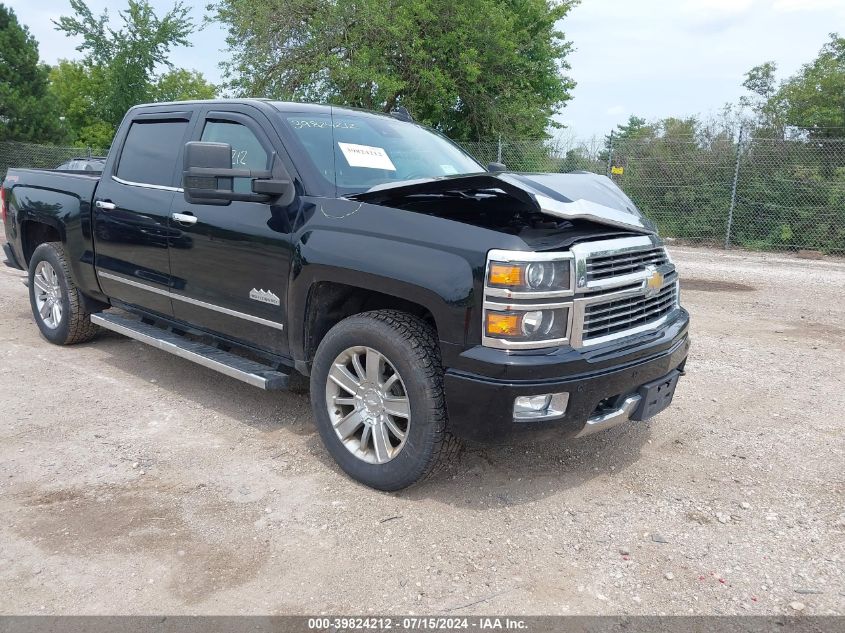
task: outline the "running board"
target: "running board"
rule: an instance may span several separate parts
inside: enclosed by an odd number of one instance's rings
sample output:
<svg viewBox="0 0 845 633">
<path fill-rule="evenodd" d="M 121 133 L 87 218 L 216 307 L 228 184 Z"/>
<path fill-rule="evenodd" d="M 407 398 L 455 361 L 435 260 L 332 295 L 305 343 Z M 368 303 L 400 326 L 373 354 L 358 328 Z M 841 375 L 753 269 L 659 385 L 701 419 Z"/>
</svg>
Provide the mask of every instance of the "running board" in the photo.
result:
<svg viewBox="0 0 845 633">
<path fill-rule="evenodd" d="M 275 370 L 271 367 L 219 349 L 213 346 L 193 341 L 167 330 L 144 323 L 138 320 L 112 313 L 100 313 L 91 315 L 91 322 L 103 328 L 111 330 L 239 380 L 266 390 L 282 390 L 288 387 L 289 375 Z"/>
</svg>

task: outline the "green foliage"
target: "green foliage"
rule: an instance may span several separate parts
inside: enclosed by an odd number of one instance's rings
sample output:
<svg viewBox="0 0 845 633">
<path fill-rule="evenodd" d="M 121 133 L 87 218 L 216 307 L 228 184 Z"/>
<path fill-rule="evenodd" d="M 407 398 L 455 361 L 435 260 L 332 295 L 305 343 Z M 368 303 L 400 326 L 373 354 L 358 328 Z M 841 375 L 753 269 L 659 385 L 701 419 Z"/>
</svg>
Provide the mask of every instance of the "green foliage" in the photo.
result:
<svg viewBox="0 0 845 633">
<path fill-rule="evenodd" d="M 155 102 L 182 101 L 190 100 L 213 99 L 217 93 L 217 87 L 205 80 L 204 76 L 199 72 L 182 69 L 174 69 L 159 77 L 149 87 L 150 101 Z"/>
<path fill-rule="evenodd" d="M 815 60 L 803 66 L 799 72 L 784 83 L 775 98 L 782 104 L 787 124 L 810 130 L 816 137 L 823 138 L 841 137 L 845 131 L 845 38 L 832 33 L 829 42 L 823 47 Z"/>
<path fill-rule="evenodd" d="M 435 126 L 453 139 L 464 141 L 496 138 L 500 134 L 515 138 L 544 137 L 551 118 L 567 101 L 574 84 L 565 74 L 570 46 L 555 24 L 576 4 L 574 0 L 442 0 L 221 0 L 210 6 L 214 18 L 227 26 L 233 61 L 224 65 L 229 88 L 238 95 L 324 102 L 388 111 L 402 104 L 420 121 Z"/>
<path fill-rule="evenodd" d="M 87 65 L 81 62 L 62 60 L 50 70 L 50 90 L 58 103 L 63 119 L 62 124 L 66 132 L 67 142 L 82 147 L 109 147 L 115 131 L 115 126 L 101 119 L 100 105 L 108 98 L 109 86 L 107 75 L 103 67 Z"/>
<path fill-rule="evenodd" d="M 130 107 L 140 103 L 214 98 L 218 90 L 198 72 L 173 68 L 166 54 L 176 45 L 189 45 L 187 37 L 195 29 L 188 15 L 189 9 L 178 1 L 170 12 L 159 18 L 146 0 L 129 0 L 127 9 L 119 13 L 123 26 L 118 31 L 109 27 L 108 12 L 96 18 L 82 0 L 70 0 L 75 16 L 59 18 L 57 28 L 69 35 L 82 36 L 83 42 L 77 49 L 86 54 L 82 61 L 61 61 L 50 72 L 50 91 L 54 96 L 64 117 L 63 126 L 69 142 L 79 146 L 108 147 L 122 118 Z M 168 67 L 168 71 L 158 76 L 154 74 L 158 66 Z"/>
<path fill-rule="evenodd" d="M 14 12 L 0 3 L 0 140 L 16 140 L 25 141 L 40 140 L 55 141 L 62 136 L 55 104 L 48 94 L 48 67 L 39 62 L 38 44 L 25 26 L 20 25 Z"/>
<path fill-rule="evenodd" d="M 755 116 L 755 125 L 761 132 L 768 131 L 771 136 L 783 136 L 785 128 L 792 127 L 806 131 L 814 138 L 841 138 L 845 133 L 845 39 L 834 32 L 813 61 L 805 65 L 793 76 L 778 84 L 776 77 L 777 65 L 772 61 L 752 68 L 747 74 L 743 84 L 754 96 L 742 99 L 742 105 L 750 106 Z"/>
<path fill-rule="evenodd" d="M 127 9 L 118 13 L 123 25 L 118 31 L 110 27 L 107 9 L 97 18 L 83 0 L 70 0 L 73 16 L 63 16 L 55 23 L 58 30 L 69 36 L 81 37 L 82 42 L 76 49 L 85 54 L 84 64 L 97 70 L 108 88 L 97 106 L 97 115 L 101 121 L 116 127 L 131 106 L 148 101 L 156 67 L 160 65 L 172 68 L 167 54 L 175 46 L 191 46 L 187 38 L 196 29 L 189 15 L 191 9 L 179 1 L 160 19 L 147 0 L 128 0 Z"/>
</svg>

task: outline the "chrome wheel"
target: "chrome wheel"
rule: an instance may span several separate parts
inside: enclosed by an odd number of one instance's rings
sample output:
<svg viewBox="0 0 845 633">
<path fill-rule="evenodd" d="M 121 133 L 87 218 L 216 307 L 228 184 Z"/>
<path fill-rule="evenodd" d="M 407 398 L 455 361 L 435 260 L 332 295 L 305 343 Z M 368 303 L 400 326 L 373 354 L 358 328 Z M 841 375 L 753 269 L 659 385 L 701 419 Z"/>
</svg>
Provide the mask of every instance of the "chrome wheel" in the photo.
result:
<svg viewBox="0 0 845 633">
<path fill-rule="evenodd" d="M 57 329 L 62 321 L 63 312 L 62 291 L 58 276 L 52 265 L 47 261 L 42 261 L 37 264 L 33 277 L 36 308 L 44 324 L 51 329 Z"/>
<path fill-rule="evenodd" d="M 410 402 L 403 382 L 397 370 L 383 354 L 369 347 L 351 347 L 339 354 L 331 365 L 326 383 L 326 402 L 331 422 L 337 436 L 349 451 L 363 461 L 373 464 L 384 464 L 396 457 L 404 447 L 410 427 Z"/>
</svg>

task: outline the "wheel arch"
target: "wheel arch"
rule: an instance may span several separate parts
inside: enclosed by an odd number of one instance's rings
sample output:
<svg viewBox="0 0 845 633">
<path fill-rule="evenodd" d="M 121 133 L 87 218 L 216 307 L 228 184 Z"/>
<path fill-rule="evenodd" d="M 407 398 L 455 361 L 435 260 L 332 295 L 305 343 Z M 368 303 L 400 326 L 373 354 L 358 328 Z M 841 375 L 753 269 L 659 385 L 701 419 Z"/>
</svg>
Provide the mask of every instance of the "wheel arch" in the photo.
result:
<svg viewBox="0 0 845 633">
<path fill-rule="evenodd" d="M 20 224 L 21 238 L 21 242 L 24 260 L 23 264 L 28 266 L 32 256 L 35 251 L 41 244 L 49 242 L 57 242 L 66 243 L 66 236 L 64 226 L 54 218 L 26 218 Z"/>
<path fill-rule="evenodd" d="M 289 347 L 298 367 L 307 371 L 317 345 L 330 327 L 344 318 L 360 312 L 379 309 L 395 309 L 419 316 L 430 322 L 434 328 L 442 350 L 446 344 L 460 348 L 464 345 L 476 300 L 475 279 L 471 264 L 459 254 L 442 250 L 433 245 L 417 244 L 365 234 L 320 229 L 305 235 L 295 248 L 288 297 Z"/>
</svg>

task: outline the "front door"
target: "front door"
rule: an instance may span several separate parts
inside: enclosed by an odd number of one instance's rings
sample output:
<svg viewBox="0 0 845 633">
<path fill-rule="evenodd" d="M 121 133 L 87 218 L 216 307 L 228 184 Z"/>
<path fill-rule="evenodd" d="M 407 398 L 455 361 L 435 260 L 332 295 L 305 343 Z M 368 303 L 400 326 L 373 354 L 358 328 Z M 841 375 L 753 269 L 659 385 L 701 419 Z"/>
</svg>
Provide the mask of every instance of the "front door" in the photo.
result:
<svg viewBox="0 0 845 633">
<path fill-rule="evenodd" d="M 177 163 L 189 134 L 190 113 L 146 113 L 124 124 L 128 127 L 122 147 L 116 149 L 116 158 L 106 168 L 97 189 L 93 212 L 95 243 L 95 265 L 103 292 L 111 298 L 171 317 L 169 248 L 172 244 L 169 214 L 177 190 Z"/>
<path fill-rule="evenodd" d="M 288 351 L 285 313 L 287 289 L 291 257 L 290 224 L 285 210 L 266 203 L 234 201 L 224 206 L 187 203 L 183 195 L 177 195 L 172 205 L 170 261 L 173 287 L 173 310 L 176 318 L 237 341 L 285 355 Z M 260 113 L 249 114 L 233 109 L 206 112 L 199 122 L 193 135 L 195 140 L 225 143 L 232 147 L 232 167 L 241 169 L 264 170 L 269 167 L 273 151 L 271 140 L 272 129 Z M 234 190 L 244 193 L 251 192 L 251 181 L 244 177 L 234 181 Z"/>
</svg>

